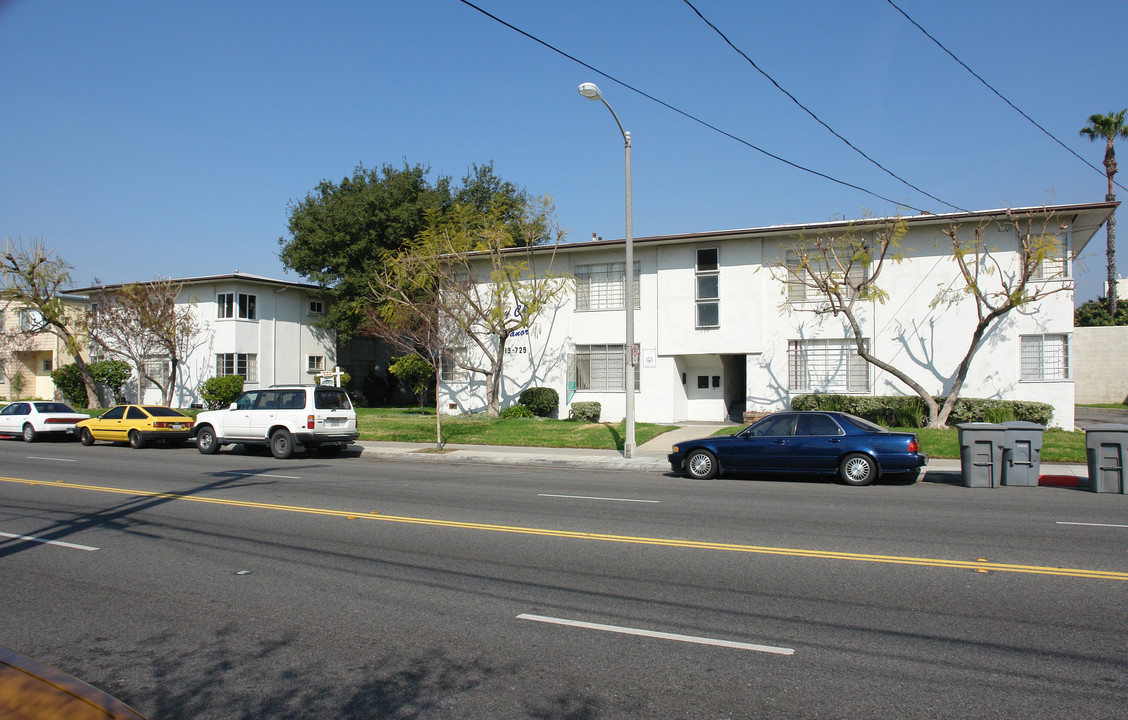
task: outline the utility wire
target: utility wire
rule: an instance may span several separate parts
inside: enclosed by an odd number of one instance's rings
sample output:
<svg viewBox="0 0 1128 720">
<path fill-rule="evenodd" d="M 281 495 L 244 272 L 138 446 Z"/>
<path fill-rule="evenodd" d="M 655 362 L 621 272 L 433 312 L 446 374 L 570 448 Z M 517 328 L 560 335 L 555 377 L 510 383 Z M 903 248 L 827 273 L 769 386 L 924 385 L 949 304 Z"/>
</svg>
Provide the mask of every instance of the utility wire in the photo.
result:
<svg viewBox="0 0 1128 720">
<path fill-rule="evenodd" d="M 688 0 L 682 1 L 707 25 L 713 30 L 736 52 L 740 55 L 756 70 L 794 103 L 828 131 L 854 151 L 866 160 L 892 177 L 910 188 L 954 210 L 968 212 L 964 209 L 943 200 L 931 194 L 901 177 L 868 155 L 831 127 L 787 90 L 780 85 L 775 79 L 759 66 L 743 51 L 739 48 L 713 23 L 708 19 Z"/>
<path fill-rule="evenodd" d="M 1103 177 L 1107 177 L 1106 172 L 1087 160 L 1065 144 L 1019 108 L 966 64 L 919 24 L 892 0 L 886 0 L 889 4 L 942 50 L 1008 105 L 1059 145 L 1084 163 L 1096 171 Z M 1114 184 L 1126 190 L 1124 186 L 1114 180 Z"/>
<path fill-rule="evenodd" d="M 463 4 L 554 52 L 630 91 L 635 93 L 707 128 L 777 161 L 799 170 L 822 178 L 837 184 L 854 189 L 894 205 L 906 208 L 923 214 L 929 211 L 889 198 L 867 189 L 801 165 L 774 154 L 676 107 L 608 74 L 496 16 L 467 0 L 458 0 Z"/>
</svg>

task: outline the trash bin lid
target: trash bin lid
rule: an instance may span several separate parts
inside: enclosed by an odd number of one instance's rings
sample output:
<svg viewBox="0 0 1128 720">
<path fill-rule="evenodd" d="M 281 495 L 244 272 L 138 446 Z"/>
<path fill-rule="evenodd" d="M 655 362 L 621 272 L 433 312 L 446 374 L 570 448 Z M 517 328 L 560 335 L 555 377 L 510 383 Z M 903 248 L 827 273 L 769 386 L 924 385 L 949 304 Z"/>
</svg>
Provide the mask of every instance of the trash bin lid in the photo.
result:
<svg viewBox="0 0 1128 720">
<path fill-rule="evenodd" d="M 1046 427 L 1037 423 L 1026 421 L 1009 421 L 1001 423 L 1006 430 L 1037 430 L 1044 431 Z"/>
<path fill-rule="evenodd" d="M 986 422 L 970 422 L 966 423 L 959 423 L 956 427 L 961 430 L 1001 430 L 1005 429 L 1004 425 Z"/>
<path fill-rule="evenodd" d="M 1105 432 L 1109 431 L 1118 432 L 1128 432 L 1128 424 L 1105 423 L 1107 424 L 1099 424 L 1086 426 L 1082 429 L 1087 432 L 1092 431 L 1101 431 Z"/>
</svg>

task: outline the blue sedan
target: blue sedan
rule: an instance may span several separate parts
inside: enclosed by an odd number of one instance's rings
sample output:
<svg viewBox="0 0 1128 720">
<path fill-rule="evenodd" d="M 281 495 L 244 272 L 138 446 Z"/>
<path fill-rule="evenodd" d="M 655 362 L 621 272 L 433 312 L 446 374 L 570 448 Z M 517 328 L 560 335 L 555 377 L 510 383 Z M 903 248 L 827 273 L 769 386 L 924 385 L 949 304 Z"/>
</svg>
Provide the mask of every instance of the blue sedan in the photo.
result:
<svg viewBox="0 0 1128 720">
<path fill-rule="evenodd" d="M 864 486 L 883 476 L 896 475 L 914 480 L 929 458 L 921 452 L 918 437 L 912 432 L 894 432 L 852 414 L 824 411 L 775 412 L 732 436 L 716 436 L 677 443 L 668 457 L 672 469 L 698 479 L 709 479 L 728 471 L 836 476 L 847 485 Z"/>
</svg>

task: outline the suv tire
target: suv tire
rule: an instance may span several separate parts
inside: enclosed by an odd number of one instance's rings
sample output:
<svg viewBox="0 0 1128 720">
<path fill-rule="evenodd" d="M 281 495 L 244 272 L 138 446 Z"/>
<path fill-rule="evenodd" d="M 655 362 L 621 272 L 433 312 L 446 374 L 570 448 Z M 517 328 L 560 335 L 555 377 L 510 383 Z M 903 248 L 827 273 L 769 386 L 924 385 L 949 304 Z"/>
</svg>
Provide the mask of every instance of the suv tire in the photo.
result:
<svg viewBox="0 0 1128 720">
<path fill-rule="evenodd" d="M 278 429 L 271 435 L 270 442 L 270 446 L 271 452 L 276 459 L 286 459 L 292 456 L 294 451 L 294 442 L 291 433 L 285 429 Z"/>
<path fill-rule="evenodd" d="M 198 430 L 197 435 L 197 447 L 200 453 L 208 455 L 217 453 L 220 449 L 220 445 L 213 429 L 209 426 L 205 425 Z"/>
</svg>

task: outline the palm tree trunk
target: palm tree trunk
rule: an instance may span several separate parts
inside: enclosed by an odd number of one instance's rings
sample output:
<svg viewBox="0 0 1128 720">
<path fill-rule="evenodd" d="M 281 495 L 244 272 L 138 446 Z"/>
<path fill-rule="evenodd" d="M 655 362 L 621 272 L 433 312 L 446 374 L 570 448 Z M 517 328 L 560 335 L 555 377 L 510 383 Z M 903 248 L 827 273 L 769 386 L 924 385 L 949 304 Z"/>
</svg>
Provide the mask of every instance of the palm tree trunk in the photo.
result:
<svg viewBox="0 0 1128 720">
<path fill-rule="evenodd" d="M 1114 213 L 1110 215 L 1106 225 L 1107 244 L 1106 248 L 1107 260 L 1107 280 L 1108 284 L 1107 293 L 1107 299 L 1108 311 L 1111 317 L 1115 318 L 1118 309 L 1117 275 L 1115 267 L 1115 240 L 1116 226 Z M 1115 202 L 1115 194 L 1111 193 L 1106 195 L 1106 201 Z"/>
</svg>

